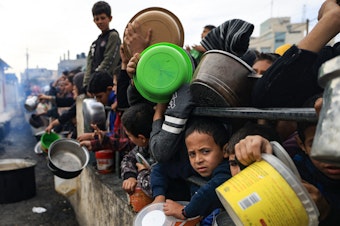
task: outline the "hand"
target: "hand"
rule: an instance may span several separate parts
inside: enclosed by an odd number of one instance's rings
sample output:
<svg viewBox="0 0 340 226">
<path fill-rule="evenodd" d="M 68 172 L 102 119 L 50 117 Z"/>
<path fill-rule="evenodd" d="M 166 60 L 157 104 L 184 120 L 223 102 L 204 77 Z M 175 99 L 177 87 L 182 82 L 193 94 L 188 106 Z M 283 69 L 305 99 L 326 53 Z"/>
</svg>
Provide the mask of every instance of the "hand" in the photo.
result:
<svg viewBox="0 0 340 226">
<path fill-rule="evenodd" d="M 138 172 L 139 172 L 145 169 L 149 169 L 143 164 L 138 162 L 136 164 Z"/>
<path fill-rule="evenodd" d="M 123 181 L 122 185 L 122 189 L 128 193 L 131 194 L 133 193 L 137 184 L 137 182 L 136 178 L 131 177 Z"/>
<path fill-rule="evenodd" d="M 162 203 L 166 201 L 164 200 L 166 200 L 164 195 L 158 195 L 158 197 L 157 195 L 152 203 Z"/>
<path fill-rule="evenodd" d="M 330 207 L 331 208 L 327 201 L 316 187 L 309 183 L 305 181 L 302 181 L 303 186 L 306 188 L 311 197 L 315 203 L 320 213 L 319 220 L 321 220 L 325 219 L 328 215 L 330 211 Z"/>
<path fill-rule="evenodd" d="M 238 161 L 242 164 L 246 166 L 256 161 L 260 161 L 262 159 L 261 156 L 262 153 L 267 153 L 271 154 L 272 152 L 272 147 L 268 140 L 260 136 L 256 135 L 252 136 L 248 136 L 245 138 L 239 141 L 235 146 L 235 154 L 237 158 Z"/>
<path fill-rule="evenodd" d="M 131 55 L 133 55 L 136 53 L 141 53 L 144 49 L 150 45 L 150 42 L 152 34 L 152 30 L 150 27 L 145 37 L 144 34 L 141 28 L 140 23 L 136 20 L 131 23 L 128 24 L 125 30 L 124 35 L 124 42 L 126 45 Z"/>
<path fill-rule="evenodd" d="M 80 135 L 77 137 L 77 140 L 80 142 L 87 140 L 93 140 L 94 138 L 94 133 L 84 133 Z"/>
<path fill-rule="evenodd" d="M 54 125 L 50 124 L 45 128 L 45 132 L 49 134 L 53 128 L 53 126 Z"/>
<path fill-rule="evenodd" d="M 52 97 L 44 94 L 39 94 L 38 97 L 39 101 L 46 100 L 50 100 L 51 98 Z"/>
<path fill-rule="evenodd" d="M 96 124 L 91 124 L 91 126 L 94 131 L 93 135 L 93 139 L 98 139 L 100 143 L 102 143 L 104 135 L 105 135 L 105 132 L 99 129 Z"/>
<path fill-rule="evenodd" d="M 86 147 L 88 151 L 92 151 L 92 147 L 91 142 L 90 140 L 85 140 L 80 142 L 80 146 L 82 146 Z"/>
<path fill-rule="evenodd" d="M 132 79 L 135 74 L 136 74 L 136 70 L 138 62 L 140 59 L 140 55 L 141 54 L 137 53 L 132 57 L 131 58 L 128 63 L 127 65 L 127 69 L 126 70 L 130 78 Z"/>
<path fill-rule="evenodd" d="M 200 52 L 206 52 L 206 50 L 203 46 L 199 45 L 193 45 L 192 48 Z"/>
<path fill-rule="evenodd" d="M 315 110 L 318 117 L 319 117 L 323 102 L 323 98 L 319 98 L 315 101 L 314 108 Z"/>
<path fill-rule="evenodd" d="M 166 216 L 172 216 L 178 219 L 184 220 L 186 219 L 182 214 L 182 210 L 184 207 L 184 206 L 172 200 L 169 199 L 168 198 L 163 206 L 163 210 Z"/>
</svg>

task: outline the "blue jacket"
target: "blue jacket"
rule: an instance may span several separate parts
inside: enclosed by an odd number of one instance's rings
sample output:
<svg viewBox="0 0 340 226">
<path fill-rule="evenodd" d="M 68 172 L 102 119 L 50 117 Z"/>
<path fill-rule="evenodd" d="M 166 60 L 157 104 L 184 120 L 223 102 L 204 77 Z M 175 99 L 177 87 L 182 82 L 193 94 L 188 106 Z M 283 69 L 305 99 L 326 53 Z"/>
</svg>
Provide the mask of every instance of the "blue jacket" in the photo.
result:
<svg viewBox="0 0 340 226">
<path fill-rule="evenodd" d="M 226 181 L 231 178 L 231 174 L 229 164 L 227 160 L 224 160 L 213 172 L 210 178 L 201 178 L 207 181 L 205 185 L 198 188 L 192 197 L 189 203 L 185 208 L 185 212 L 188 217 L 202 216 L 204 217 L 208 215 L 216 209 L 219 208 L 224 208 L 218 197 L 215 189 Z"/>
</svg>

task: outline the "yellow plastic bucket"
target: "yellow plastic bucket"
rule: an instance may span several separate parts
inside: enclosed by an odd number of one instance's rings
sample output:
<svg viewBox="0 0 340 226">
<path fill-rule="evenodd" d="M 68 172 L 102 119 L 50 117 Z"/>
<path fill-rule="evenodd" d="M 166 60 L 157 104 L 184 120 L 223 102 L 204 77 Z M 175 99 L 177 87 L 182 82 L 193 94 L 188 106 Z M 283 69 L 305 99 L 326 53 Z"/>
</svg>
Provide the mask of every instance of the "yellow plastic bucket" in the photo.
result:
<svg viewBox="0 0 340 226">
<path fill-rule="evenodd" d="M 252 164 L 230 179 L 221 185 L 216 190 L 217 194 L 223 205 L 236 225 L 269 226 L 284 226 L 288 225 L 291 226 L 318 225 L 318 219 L 319 213 L 317 207 L 300 181 L 288 167 L 273 155 L 266 154 L 262 154 L 263 160 Z"/>
</svg>

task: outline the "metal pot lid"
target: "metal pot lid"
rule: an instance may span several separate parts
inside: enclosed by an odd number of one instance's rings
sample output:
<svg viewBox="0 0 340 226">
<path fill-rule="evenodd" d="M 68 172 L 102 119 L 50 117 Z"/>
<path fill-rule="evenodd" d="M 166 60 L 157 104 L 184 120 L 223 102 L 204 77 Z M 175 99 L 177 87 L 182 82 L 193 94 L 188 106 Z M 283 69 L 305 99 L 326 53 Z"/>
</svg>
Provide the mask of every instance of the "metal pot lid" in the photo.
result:
<svg viewBox="0 0 340 226">
<path fill-rule="evenodd" d="M 152 34 L 151 38 L 150 45 L 161 42 L 167 42 L 175 44 L 182 47 L 184 43 L 184 30 L 182 25 L 180 21 L 177 16 L 168 10 L 163 8 L 157 7 L 151 7 L 140 11 L 134 16 L 130 19 L 129 23 L 134 23 L 132 22 L 137 21 L 141 26 L 142 31 L 146 36 L 150 27 L 152 30 Z M 124 44 L 124 50 L 126 50 L 126 54 L 129 59 L 132 55 L 126 43 L 122 43 Z"/>
</svg>

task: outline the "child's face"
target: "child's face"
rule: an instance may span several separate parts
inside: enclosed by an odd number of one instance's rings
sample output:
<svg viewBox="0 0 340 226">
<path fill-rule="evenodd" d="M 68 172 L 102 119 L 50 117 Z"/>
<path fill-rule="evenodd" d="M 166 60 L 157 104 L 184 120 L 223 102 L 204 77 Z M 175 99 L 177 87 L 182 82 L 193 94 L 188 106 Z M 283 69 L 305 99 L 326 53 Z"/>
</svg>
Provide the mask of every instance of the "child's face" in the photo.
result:
<svg viewBox="0 0 340 226">
<path fill-rule="evenodd" d="M 110 23 L 112 19 L 111 15 L 110 17 L 108 16 L 104 13 L 98 15 L 94 15 L 94 21 L 98 28 L 103 32 L 107 31 L 108 29 L 109 31 L 109 23 Z"/>
<path fill-rule="evenodd" d="M 130 140 L 131 142 L 140 147 L 145 147 L 149 144 L 148 143 L 145 137 L 141 135 L 140 135 L 137 137 L 132 134 L 129 132 L 124 128 L 124 130 L 126 134 Z"/>
<path fill-rule="evenodd" d="M 94 93 L 93 95 L 96 100 L 97 101 L 101 103 L 105 106 L 108 104 L 108 100 L 109 94 L 108 92 L 100 92 L 98 93 Z"/>
<path fill-rule="evenodd" d="M 327 163 L 321 161 L 315 160 L 311 158 L 312 161 L 316 168 L 317 168 L 324 174 L 328 177 L 335 180 L 340 180 L 340 167 Z M 304 146 L 303 150 L 307 153 L 306 154 L 310 155 L 313 141 L 315 135 L 316 127 L 317 126 L 309 126 L 305 131 L 305 139 Z"/>
<path fill-rule="evenodd" d="M 203 177 L 207 177 L 212 175 L 213 171 L 223 160 L 226 156 L 221 147 L 216 144 L 212 136 L 207 134 L 201 133 L 195 131 L 186 138 L 185 140 L 188 152 L 190 162 L 195 171 L 199 173 Z"/>
</svg>

